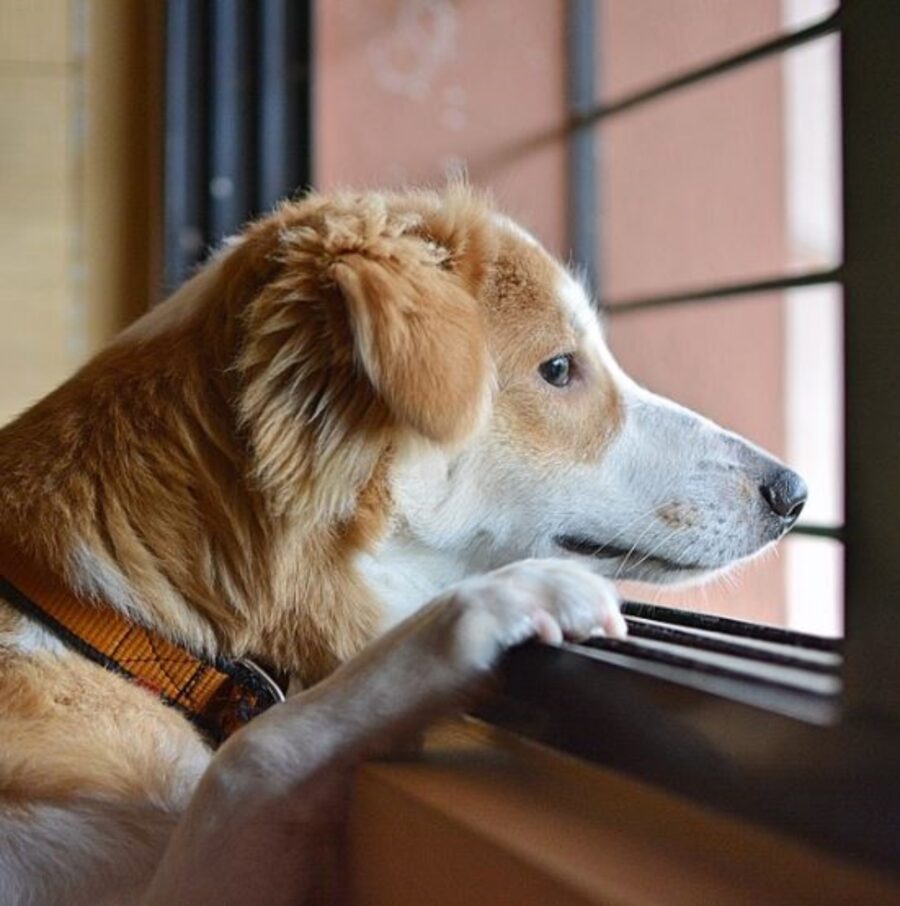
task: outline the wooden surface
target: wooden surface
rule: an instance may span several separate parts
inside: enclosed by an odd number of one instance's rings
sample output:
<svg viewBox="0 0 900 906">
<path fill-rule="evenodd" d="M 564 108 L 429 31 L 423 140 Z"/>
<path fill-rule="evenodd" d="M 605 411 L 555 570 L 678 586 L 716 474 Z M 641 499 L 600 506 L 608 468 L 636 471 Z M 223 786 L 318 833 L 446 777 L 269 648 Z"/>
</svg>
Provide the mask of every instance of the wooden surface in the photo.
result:
<svg viewBox="0 0 900 906">
<path fill-rule="evenodd" d="M 479 729 L 433 741 L 422 760 L 369 764 L 360 771 L 351 835 L 353 902 L 356 906 L 423 904 L 430 906 L 486 906 L 490 904 L 616 904 L 620 906 L 643 904 L 883 904 L 900 903 L 900 883 L 793 841 L 707 810 L 624 777 L 520 743 L 498 743 Z"/>
</svg>

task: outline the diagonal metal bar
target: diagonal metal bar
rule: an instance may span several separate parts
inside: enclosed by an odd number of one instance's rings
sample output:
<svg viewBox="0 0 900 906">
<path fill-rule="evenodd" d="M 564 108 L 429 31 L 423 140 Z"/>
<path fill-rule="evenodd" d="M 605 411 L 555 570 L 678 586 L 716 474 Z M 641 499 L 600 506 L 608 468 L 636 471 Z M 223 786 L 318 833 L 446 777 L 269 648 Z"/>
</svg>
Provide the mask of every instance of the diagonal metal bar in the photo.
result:
<svg viewBox="0 0 900 906">
<path fill-rule="evenodd" d="M 840 542 L 844 542 L 846 537 L 846 532 L 844 526 L 827 526 L 807 524 L 795 525 L 791 530 L 791 535 L 800 535 L 811 537 L 835 540 Z"/>
<path fill-rule="evenodd" d="M 619 99 L 605 103 L 572 117 L 571 128 L 578 128 L 623 112 L 672 92 L 787 50 L 838 30 L 843 26 L 843 8 L 839 8 L 832 15 L 808 27 L 756 45 L 740 53 L 726 57 L 627 95 Z"/>
<path fill-rule="evenodd" d="M 603 311 L 608 316 L 629 314 L 638 311 L 681 303 L 712 301 L 724 298 L 798 288 L 842 281 L 843 272 L 842 266 L 790 276 L 781 276 L 759 280 L 717 285 L 701 289 L 697 288 L 671 293 L 627 298 L 601 300 Z"/>
</svg>

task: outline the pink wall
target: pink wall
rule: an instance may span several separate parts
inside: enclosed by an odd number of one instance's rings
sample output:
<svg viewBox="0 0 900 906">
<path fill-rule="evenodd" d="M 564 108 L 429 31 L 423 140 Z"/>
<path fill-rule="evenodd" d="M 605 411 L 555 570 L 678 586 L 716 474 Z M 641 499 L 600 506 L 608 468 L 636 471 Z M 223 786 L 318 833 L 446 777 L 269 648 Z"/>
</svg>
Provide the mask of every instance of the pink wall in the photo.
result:
<svg viewBox="0 0 900 906">
<path fill-rule="evenodd" d="M 565 239 L 565 150 L 561 140 L 542 140 L 560 127 L 565 118 L 563 4 L 560 0 L 491 0 L 487 2 L 392 2 L 388 0 L 334 0 L 318 5 L 317 40 L 317 184 L 322 187 L 350 184 L 388 186 L 443 182 L 446 173 L 464 163 L 473 181 L 491 188 L 504 208 L 538 232 L 551 249 L 562 253 Z"/>
</svg>

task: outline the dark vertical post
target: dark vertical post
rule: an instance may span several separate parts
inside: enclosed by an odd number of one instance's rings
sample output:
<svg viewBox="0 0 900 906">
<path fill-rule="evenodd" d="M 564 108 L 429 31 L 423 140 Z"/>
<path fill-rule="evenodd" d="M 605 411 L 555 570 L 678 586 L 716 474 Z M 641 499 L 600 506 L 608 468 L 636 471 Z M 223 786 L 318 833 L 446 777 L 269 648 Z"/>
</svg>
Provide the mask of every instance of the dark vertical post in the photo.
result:
<svg viewBox="0 0 900 906">
<path fill-rule="evenodd" d="M 206 245 L 207 226 L 206 207 L 207 192 L 206 133 L 207 67 L 206 62 L 207 6 L 205 0 L 169 0 L 167 7 L 166 38 L 165 187 L 164 215 L 165 281 L 168 291 L 182 282 L 202 255 Z"/>
<path fill-rule="evenodd" d="M 309 186 L 312 181 L 312 43 L 313 13 L 311 0 L 260 0 L 257 6 L 259 17 L 259 35 L 260 91 L 258 124 L 259 162 L 257 209 L 267 211 L 279 200 Z"/>
<path fill-rule="evenodd" d="M 900 422 L 897 405 L 900 388 L 900 51 L 900 11 L 895 0 L 852 0 L 844 4 L 846 16 L 842 39 L 842 86 L 844 154 L 847 541 L 847 677 L 849 704 L 856 715 L 874 715 L 900 722 Z"/>
<path fill-rule="evenodd" d="M 568 160 L 568 210 L 569 244 L 573 262 L 584 274 L 591 290 L 595 296 L 599 293 L 598 241 L 597 216 L 598 212 L 595 125 L 589 124 L 574 126 L 569 137 Z M 595 106 L 596 82 L 595 52 L 596 28 L 595 16 L 600 0 L 567 0 L 567 87 L 569 116 L 574 119 L 587 113 Z"/>
<path fill-rule="evenodd" d="M 255 197 L 255 179 L 253 165 L 256 135 L 255 120 L 255 35 L 256 19 L 253 5 L 245 0 L 215 0 L 211 9 L 211 90 L 209 196 L 209 238 L 215 242 L 238 229 L 253 214 Z"/>
<path fill-rule="evenodd" d="M 166 47 L 165 236 L 165 284 L 170 292 L 186 278 L 210 246 L 254 216 L 270 209 L 277 201 L 309 186 L 313 180 L 312 142 L 313 0 L 167 0 Z"/>
</svg>

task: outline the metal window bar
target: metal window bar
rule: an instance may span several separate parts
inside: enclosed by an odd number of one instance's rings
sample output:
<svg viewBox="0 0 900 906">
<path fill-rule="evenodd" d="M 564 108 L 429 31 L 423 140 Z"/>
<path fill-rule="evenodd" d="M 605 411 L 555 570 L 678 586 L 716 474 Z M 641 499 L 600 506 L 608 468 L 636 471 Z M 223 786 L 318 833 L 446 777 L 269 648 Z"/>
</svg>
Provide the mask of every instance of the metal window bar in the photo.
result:
<svg viewBox="0 0 900 906">
<path fill-rule="evenodd" d="M 650 620 L 703 632 L 720 633 L 746 641 L 764 644 L 786 646 L 831 653 L 839 653 L 842 647 L 842 641 L 769 625 L 715 615 L 675 610 L 664 606 L 635 602 L 623 602 L 622 613 L 629 619 Z"/>
<path fill-rule="evenodd" d="M 624 112 L 675 91 L 785 51 L 839 30 L 843 22 L 843 6 L 825 19 L 806 28 L 761 43 L 750 48 L 660 82 L 616 100 L 605 103 L 586 111 L 572 111 L 570 126 L 585 126 Z"/>
<path fill-rule="evenodd" d="M 813 286 L 842 281 L 843 272 L 841 267 L 837 267 L 790 276 L 781 276 L 765 279 L 717 285 L 668 293 L 604 301 L 603 310 L 606 316 L 622 317 L 640 311 L 685 303 L 712 302 L 746 295 Z"/>
<path fill-rule="evenodd" d="M 596 176 L 598 165 L 597 154 L 598 148 L 593 129 L 588 124 L 572 125 L 568 145 L 568 179 L 569 242 L 572 258 L 592 295 L 597 296 L 601 285 L 597 252 L 598 234 L 597 230 L 598 188 Z M 594 108 L 597 83 L 594 56 L 594 44 L 596 39 L 595 0 L 570 0 L 567 7 L 567 42 L 569 53 L 567 80 L 569 110 L 576 118 Z"/>
<path fill-rule="evenodd" d="M 636 659 L 685 669 L 712 676 L 753 683 L 764 688 L 803 693 L 823 699 L 837 698 L 842 690 L 838 669 L 804 663 L 801 657 L 794 658 L 790 664 L 772 655 L 763 656 L 748 646 L 733 645 L 726 651 L 714 649 L 689 633 L 683 633 L 679 639 L 652 638 L 646 635 L 626 640 L 596 639 L 575 647 L 594 652 L 600 651 L 619 653 Z M 657 632 L 662 633 L 662 628 L 656 627 Z M 657 644 L 648 644 L 648 638 Z"/>
<path fill-rule="evenodd" d="M 206 174 L 206 131 L 204 124 L 208 94 L 206 48 L 206 6 L 197 0 L 169 0 L 166 10 L 165 137 L 164 159 L 165 164 L 164 221 L 165 285 L 168 292 L 179 285 L 202 255 L 207 239 Z"/>
<path fill-rule="evenodd" d="M 799 646 L 794 639 L 782 645 L 772 645 L 745 643 L 739 644 L 725 638 L 720 634 L 708 634 L 701 631 L 689 631 L 644 619 L 626 618 L 630 640 L 646 640 L 675 645 L 689 645 L 693 651 L 700 650 L 746 658 L 752 658 L 767 663 L 835 676 L 841 660 L 836 654 L 826 658 L 810 657 L 813 652 L 820 653 L 817 647 L 808 650 Z"/>
<path fill-rule="evenodd" d="M 312 141 L 312 102 L 310 62 L 312 51 L 312 3 L 294 0 L 261 0 L 259 8 L 260 58 L 260 85 L 258 130 L 260 151 L 258 209 L 268 211 L 279 199 L 310 187 L 313 179 Z"/>
<path fill-rule="evenodd" d="M 567 126 L 570 144 L 570 161 L 577 161 L 579 169 L 587 155 L 585 133 L 593 134 L 589 128 L 600 122 L 690 86 L 799 46 L 840 30 L 844 21 L 846 7 L 841 7 L 824 19 L 807 27 L 760 43 L 745 50 L 681 73 L 615 100 L 585 108 L 585 99 L 593 96 L 597 85 L 591 44 L 591 60 L 587 61 L 585 35 L 592 39 L 596 32 L 593 18 L 599 5 L 581 0 L 568 0 L 569 120 Z M 599 300 L 606 314 L 616 317 L 649 308 L 814 285 L 841 280 L 843 270 L 839 267 L 797 275 L 782 275 L 762 280 L 745 281 L 712 287 L 689 288 L 683 291 L 617 300 Z M 589 273 L 597 273 L 595 243 L 589 249 L 576 240 L 579 228 L 585 228 L 584 195 L 596 198 L 595 177 L 591 174 L 591 190 L 580 193 L 572 185 L 576 180 L 570 179 L 569 231 L 574 263 Z M 590 154 L 595 160 L 601 151 L 594 136 Z M 588 228 L 592 236 L 596 227 L 592 223 Z"/>
<path fill-rule="evenodd" d="M 242 0 L 217 0 L 210 8 L 211 59 L 210 148 L 208 185 L 209 199 L 209 240 L 217 242 L 237 229 L 255 208 L 256 178 L 254 163 L 257 152 L 256 134 L 253 125 L 256 115 L 257 90 L 256 55 L 257 39 L 253 7 Z"/>
<path fill-rule="evenodd" d="M 894 0 L 852 0 L 844 3 L 849 17 L 842 38 L 843 193 L 845 262 L 844 267 L 845 420 L 846 428 L 846 495 L 848 539 L 846 560 L 847 626 L 847 678 L 849 703 L 856 713 L 900 727 L 900 555 L 900 517 L 900 419 L 896 410 L 900 385 L 900 307 L 897 303 L 900 269 L 897 240 L 900 223 L 900 9 Z"/>
<path fill-rule="evenodd" d="M 280 199 L 306 189 L 312 182 L 312 0 L 261 0 L 256 4 L 239 0 L 168 0 L 166 7 L 166 111 L 164 228 L 166 289 L 175 290 L 216 243 L 256 215 L 269 209 Z"/>
</svg>

